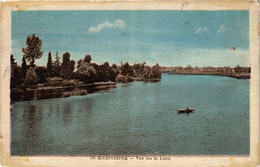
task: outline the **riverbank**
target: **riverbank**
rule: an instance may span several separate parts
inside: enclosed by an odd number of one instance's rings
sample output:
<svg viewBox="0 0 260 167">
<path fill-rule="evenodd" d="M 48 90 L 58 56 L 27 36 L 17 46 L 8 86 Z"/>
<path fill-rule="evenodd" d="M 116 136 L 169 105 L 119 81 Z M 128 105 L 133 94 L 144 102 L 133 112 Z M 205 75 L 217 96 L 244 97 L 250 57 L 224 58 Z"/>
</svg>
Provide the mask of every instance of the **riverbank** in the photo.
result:
<svg viewBox="0 0 260 167">
<path fill-rule="evenodd" d="M 126 76 L 120 75 L 116 78 L 116 82 L 120 83 L 124 83 L 137 81 L 152 82 L 159 82 L 161 80 L 161 76 L 159 77 L 151 78 L 147 78 L 143 76 L 134 76 L 136 77 L 130 76 Z"/>
<path fill-rule="evenodd" d="M 163 73 L 168 73 L 182 75 L 206 75 L 221 76 L 225 76 L 234 78 L 239 79 L 250 79 L 250 74 L 248 73 L 239 73 L 241 74 L 234 73 L 228 74 L 230 73 L 213 73 L 215 72 L 210 73 L 206 73 L 200 72 L 202 73 L 185 72 L 165 72 Z"/>
<path fill-rule="evenodd" d="M 55 77 L 49 78 L 48 77 L 46 82 L 28 86 L 26 85 L 22 85 L 16 88 L 11 88 L 11 103 L 15 102 L 24 101 L 31 101 L 45 99 L 60 98 L 65 97 L 82 95 L 86 95 L 90 93 L 94 93 L 98 91 L 105 90 L 112 88 L 117 88 L 116 83 L 122 83 L 138 81 L 151 82 L 157 82 L 161 80 L 161 78 L 150 78 L 140 77 L 124 76 L 122 75 L 118 77 L 117 78 L 116 82 L 97 82 L 90 84 L 85 84 L 79 80 L 73 79 L 68 80 Z"/>
<path fill-rule="evenodd" d="M 250 75 L 251 69 L 250 67 L 243 67 L 237 66 L 233 68 L 229 67 L 193 67 L 190 66 L 186 67 L 161 67 L 161 72 L 166 73 L 178 74 L 183 75 L 208 75 L 221 76 L 225 76 L 234 78 L 239 79 L 250 79 Z"/>
<path fill-rule="evenodd" d="M 98 92 L 96 91 L 106 90 L 111 88 L 115 88 L 117 87 L 115 82 L 97 82 L 99 83 L 88 84 L 84 84 L 73 86 L 53 86 L 45 87 L 31 88 L 27 88 L 23 90 L 21 89 L 11 89 L 11 103 L 21 101 L 32 101 L 36 100 L 47 99 L 65 97 L 80 95 L 85 95 L 91 93 Z"/>
</svg>

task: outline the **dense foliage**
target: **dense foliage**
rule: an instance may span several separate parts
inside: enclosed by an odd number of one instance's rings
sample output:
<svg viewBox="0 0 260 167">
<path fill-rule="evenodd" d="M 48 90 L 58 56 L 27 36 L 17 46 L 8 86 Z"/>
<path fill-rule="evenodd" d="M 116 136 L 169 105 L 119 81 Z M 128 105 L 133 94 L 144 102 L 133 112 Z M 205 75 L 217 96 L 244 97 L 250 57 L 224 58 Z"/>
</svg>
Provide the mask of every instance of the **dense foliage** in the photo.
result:
<svg viewBox="0 0 260 167">
<path fill-rule="evenodd" d="M 75 62 L 74 60 L 70 60 L 70 54 L 71 53 L 67 52 L 63 54 L 63 57 L 61 67 L 60 76 L 63 78 L 68 79 L 72 78 L 74 73 L 73 74 Z"/>
<path fill-rule="evenodd" d="M 86 55 L 84 58 L 77 61 L 77 66 L 74 60 L 71 60 L 71 55 L 69 52 L 65 52 L 62 57 L 62 62 L 60 62 L 60 58 L 57 51 L 56 54 L 55 60 L 52 60 L 51 52 L 48 53 L 48 59 L 45 66 L 35 66 L 35 60 L 41 58 L 43 55 L 43 51 L 41 49 L 43 43 L 41 39 L 33 34 L 27 37 L 26 42 L 27 47 L 22 49 L 23 53 L 24 53 L 21 66 L 17 65 L 17 64 L 13 55 L 12 54 L 10 58 L 11 64 L 11 88 L 24 86 L 26 87 L 30 87 L 34 85 L 42 83 L 46 86 L 59 86 L 81 84 L 85 83 L 104 82 L 110 82 L 108 81 L 117 82 L 128 82 L 136 80 L 151 80 L 155 78 L 157 79 L 161 78 L 160 66 L 157 63 L 154 67 L 150 67 L 144 63 L 139 63 L 132 66 L 127 62 L 119 66 L 115 64 L 111 65 L 107 62 L 100 64 L 92 63 L 92 58 L 90 55 Z M 26 65 L 28 61 L 29 65 Z"/>
<path fill-rule="evenodd" d="M 11 54 L 10 58 L 11 66 L 11 85 L 10 83 L 11 88 L 15 87 L 21 84 L 22 82 L 23 75 L 22 72 L 22 68 L 16 64 L 18 63 L 14 61 L 16 60 L 15 59 L 13 55 Z"/>
<path fill-rule="evenodd" d="M 26 75 L 25 82 L 26 83 L 29 85 L 33 85 L 36 84 L 37 80 L 38 80 L 37 75 L 33 67 L 30 67 L 27 71 Z"/>
</svg>

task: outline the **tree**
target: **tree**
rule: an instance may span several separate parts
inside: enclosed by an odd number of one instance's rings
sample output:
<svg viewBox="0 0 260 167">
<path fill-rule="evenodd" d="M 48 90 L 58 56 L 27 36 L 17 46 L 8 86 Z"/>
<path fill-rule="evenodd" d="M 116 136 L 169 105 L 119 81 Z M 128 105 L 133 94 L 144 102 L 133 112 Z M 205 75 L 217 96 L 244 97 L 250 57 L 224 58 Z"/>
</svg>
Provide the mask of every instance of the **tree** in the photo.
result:
<svg viewBox="0 0 260 167">
<path fill-rule="evenodd" d="M 90 79 L 94 77 L 91 76 L 96 75 L 96 71 L 95 68 L 88 63 L 86 62 L 81 62 L 77 71 L 78 75 L 79 73 L 80 80 L 81 80 L 86 83 L 92 82 L 91 81 Z"/>
<path fill-rule="evenodd" d="M 104 65 L 105 67 L 109 67 L 110 66 L 108 62 L 105 62 Z"/>
<path fill-rule="evenodd" d="M 35 66 L 35 71 L 37 75 L 37 82 L 40 83 L 45 83 L 47 80 L 48 75 L 49 77 L 48 71 L 46 67 L 38 66 L 36 68 Z"/>
<path fill-rule="evenodd" d="M 86 55 L 83 60 L 83 62 L 85 62 L 90 63 L 92 59 L 90 55 Z"/>
<path fill-rule="evenodd" d="M 30 67 L 27 71 L 25 81 L 27 84 L 32 85 L 36 84 L 37 80 L 37 75 L 33 67 Z"/>
<path fill-rule="evenodd" d="M 152 74 L 152 78 L 161 78 L 161 73 L 159 64 L 158 63 L 152 67 L 152 72 L 151 70 Z"/>
<path fill-rule="evenodd" d="M 144 71 L 144 77 L 147 79 L 151 78 L 151 67 L 147 66 L 145 66 Z"/>
<path fill-rule="evenodd" d="M 22 64 L 22 72 L 24 78 L 26 76 L 27 66 L 26 61 L 24 56 L 23 55 Z"/>
<path fill-rule="evenodd" d="M 70 60 L 69 64 L 70 72 L 72 72 L 72 74 L 75 68 L 75 61 L 74 60 Z"/>
<path fill-rule="evenodd" d="M 10 58 L 11 65 L 13 65 L 17 64 L 15 61 L 15 59 L 13 55 L 11 53 Z"/>
<path fill-rule="evenodd" d="M 235 68 L 235 72 L 237 73 L 241 73 L 241 69 L 242 69 L 238 64 Z"/>
<path fill-rule="evenodd" d="M 73 76 L 74 72 L 73 74 L 75 62 L 74 60 L 70 60 L 70 54 L 71 53 L 67 52 L 63 54 L 63 61 L 61 65 L 61 71 L 60 73 L 63 78 L 69 79 Z"/>
<path fill-rule="evenodd" d="M 101 77 L 102 71 L 100 67 L 101 66 L 95 63 L 91 63 L 90 65 L 96 70 L 96 75 L 93 75 L 93 81 L 98 82 L 102 81 L 102 75 Z"/>
<path fill-rule="evenodd" d="M 192 66 L 191 65 L 187 65 L 187 67 L 185 67 L 185 70 L 190 71 L 192 71 Z"/>
<path fill-rule="evenodd" d="M 82 59 L 79 59 L 77 62 L 77 69 L 79 69 L 81 62 L 82 64 Z"/>
<path fill-rule="evenodd" d="M 128 64 L 130 63 L 126 62 L 125 64 L 121 66 L 121 74 L 124 75 L 133 76 L 134 70 L 133 72 L 133 67 Z"/>
<path fill-rule="evenodd" d="M 51 76 L 52 72 L 52 59 L 51 52 L 48 53 L 48 57 L 47 68 L 48 76 Z"/>
<path fill-rule="evenodd" d="M 58 56 L 58 52 L 56 52 L 56 55 L 52 70 L 52 72 L 53 76 L 54 76 L 58 77 L 60 74 L 60 57 Z"/>
<path fill-rule="evenodd" d="M 118 69 L 118 67 L 114 62 L 114 65 L 113 63 L 111 67 L 115 69 Z"/>
<path fill-rule="evenodd" d="M 24 52 L 24 58 L 25 56 L 26 60 L 30 62 L 30 66 L 34 68 L 35 66 L 35 60 L 41 58 L 42 54 L 43 56 L 43 51 L 41 51 L 42 43 L 43 43 L 41 39 L 37 36 L 35 36 L 35 34 L 30 35 L 32 36 L 28 36 L 26 42 L 27 46 L 26 48 L 22 48 L 23 54 Z"/>
<path fill-rule="evenodd" d="M 15 88 L 14 87 L 21 84 L 22 83 L 22 79 L 21 75 L 22 77 L 21 67 L 17 65 L 17 62 L 16 64 L 15 59 L 13 55 L 11 54 L 10 58 L 11 66 L 11 85 L 10 83 L 11 88 Z"/>
<path fill-rule="evenodd" d="M 65 64 L 69 63 L 70 61 L 70 53 L 69 52 L 65 52 L 63 55 L 62 63 Z"/>
<path fill-rule="evenodd" d="M 144 68 L 146 63 L 144 62 L 145 63 L 140 64 L 142 63 L 134 64 L 133 67 L 135 71 L 137 76 L 143 76 L 144 74 Z"/>
<path fill-rule="evenodd" d="M 115 64 L 114 64 L 110 67 L 112 68 L 112 72 L 111 76 L 112 80 L 111 81 L 114 81 L 116 78 L 116 77 L 119 73 L 119 69 L 117 65 Z M 114 80 L 113 80 L 113 79 L 114 79 Z"/>
<path fill-rule="evenodd" d="M 96 69 L 95 81 L 98 82 L 107 81 L 111 80 L 109 81 L 114 81 L 116 76 L 116 74 L 114 74 L 114 72 L 112 68 L 113 67 L 110 67 L 108 62 L 103 63 L 105 64 L 99 65 L 98 65 L 94 63 L 90 64 Z"/>
<path fill-rule="evenodd" d="M 101 66 L 102 73 L 103 79 L 103 81 L 110 81 L 108 80 L 113 81 L 116 79 L 112 77 L 111 74 L 113 73 L 112 69 L 109 64 L 110 63 L 106 62 L 102 65 Z"/>
</svg>

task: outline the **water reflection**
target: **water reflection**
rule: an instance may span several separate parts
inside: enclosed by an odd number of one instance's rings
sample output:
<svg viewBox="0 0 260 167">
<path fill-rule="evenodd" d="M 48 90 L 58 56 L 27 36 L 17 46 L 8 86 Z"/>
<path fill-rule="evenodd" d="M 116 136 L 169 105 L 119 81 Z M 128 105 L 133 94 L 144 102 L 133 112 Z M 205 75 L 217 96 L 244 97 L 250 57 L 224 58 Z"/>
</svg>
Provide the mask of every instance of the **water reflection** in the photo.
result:
<svg viewBox="0 0 260 167">
<path fill-rule="evenodd" d="M 24 133 L 28 136 L 32 136 L 36 134 L 37 134 L 37 129 L 41 122 L 41 115 L 38 115 L 41 113 L 36 113 L 37 109 L 36 105 L 30 105 L 29 108 L 25 108 L 23 112 L 23 127 L 27 127 L 23 129 L 28 130 Z"/>
<path fill-rule="evenodd" d="M 21 136 L 18 137 L 21 137 L 21 141 L 22 145 L 20 145 L 21 149 L 20 147 L 19 151 L 26 152 L 30 154 L 30 148 L 33 147 L 38 148 L 38 144 L 40 140 L 41 136 L 41 133 L 38 133 L 42 131 L 41 129 L 42 117 L 42 112 L 38 112 L 37 110 L 37 106 L 33 104 L 28 107 L 29 108 L 24 108 L 22 118 L 22 126 L 21 130 L 22 130 L 21 134 L 25 134 Z"/>
<path fill-rule="evenodd" d="M 83 96 L 44 100 L 36 101 L 29 103 L 23 102 L 12 105 L 12 155 L 65 155 L 124 154 L 175 154 L 233 154 L 240 155 L 249 153 L 249 80 L 236 80 L 231 78 L 227 78 L 203 76 L 183 76 L 182 80 L 179 76 L 165 75 L 160 83 L 149 83 L 137 82 L 125 84 L 118 84 L 118 88 L 105 93 L 97 93 Z M 186 105 L 197 107 L 198 111 L 188 116 L 176 113 L 176 109 L 188 106 Z M 224 88 L 233 84 L 233 89 L 230 91 Z M 194 86 L 184 86 L 188 83 Z M 199 78 L 200 82 L 192 82 L 198 80 Z"/>
<path fill-rule="evenodd" d="M 63 122 L 65 126 L 70 124 L 72 118 L 71 117 L 71 105 L 74 105 L 72 103 L 66 102 L 65 101 L 64 106 L 62 112 L 62 114 Z"/>
</svg>

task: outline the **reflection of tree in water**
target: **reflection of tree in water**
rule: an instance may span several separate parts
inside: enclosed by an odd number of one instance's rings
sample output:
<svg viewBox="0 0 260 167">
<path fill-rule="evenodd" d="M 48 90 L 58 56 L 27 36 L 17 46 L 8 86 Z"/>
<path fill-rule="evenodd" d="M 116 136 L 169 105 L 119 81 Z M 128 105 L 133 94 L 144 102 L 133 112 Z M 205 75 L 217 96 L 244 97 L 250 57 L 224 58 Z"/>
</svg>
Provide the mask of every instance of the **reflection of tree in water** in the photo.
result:
<svg viewBox="0 0 260 167">
<path fill-rule="evenodd" d="M 37 112 L 37 106 L 35 105 L 31 105 L 29 108 L 29 110 L 24 110 L 23 117 L 23 122 L 24 122 L 23 126 L 24 134 L 25 134 L 22 143 L 21 141 L 23 150 L 22 152 L 26 154 L 33 154 L 35 151 L 35 149 L 39 148 L 39 144 L 38 143 L 40 142 L 41 134 L 40 126 L 42 119 L 41 112 Z"/>
<path fill-rule="evenodd" d="M 91 99 L 86 99 L 84 100 L 80 100 L 76 102 L 71 103 L 71 101 L 65 102 L 61 105 L 63 105 L 62 116 L 64 125 L 67 126 L 75 123 L 80 125 L 81 123 L 86 122 L 87 122 L 90 116 L 91 118 L 93 103 Z"/>
<path fill-rule="evenodd" d="M 34 120 L 33 122 L 35 116 L 36 108 L 36 106 L 34 105 L 32 105 L 28 108 L 24 108 L 22 116 L 22 121 L 23 125 L 21 126 L 24 128 L 22 128 L 24 131 L 24 135 L 25 133 L 27 137 L 28 136 L 30 135 L 30 130 L 31 132 L 30 127 L 32 127 L 34 123 L 35 126 Z"/>
<path fill-rule="evenodd" d="M 64 126 L 65 125 L 69 125 L 71 121 L 72 118 L 70 117 L 72 116 L 71 111 L 71 105 L 74 105 L 70 102 L 65 102 L 63 108 L 63 113 L 62 111 L 63 117 Z"/>
<path fill-rule="evenodd" d="M 37 109 L 35 105 L 31 105 L 29 110 L 28 113 L 28 120 L 27 118 L 28 122 L 28 132 L 30 132 L 29 135 L 34 136 L 37 132 L 36 133 L 37 125 L 39 121 L 36 114 L 37 114 L 36 111 Z"/>
<path fill-rule="evenodd" d="M 79 110 L 81 110 L 83 111 L 80 111 L 81 117 L 82 118 L 84 118 L 84 122 L 88 124 L 89 124 L 89 121 L 92 116 L 93 113 L 92 112 L 93 103 L 92 99 L 88 99 L 84 101 L 81 101 L 81 106 Z"/>
<path fill-rule="evenodd" d="M 53 117 L 53 109 L 54 111 L 53 107 L 53 103 L 51 103 L 47 106 L 46 107 L 43 111 L 46 113 L 49 118 Z"/>
</svg>

